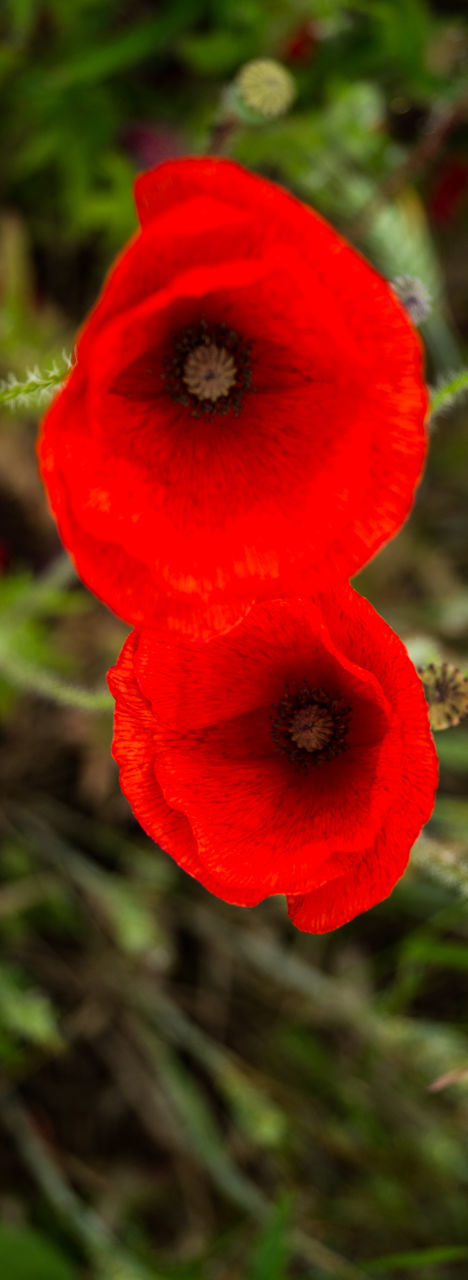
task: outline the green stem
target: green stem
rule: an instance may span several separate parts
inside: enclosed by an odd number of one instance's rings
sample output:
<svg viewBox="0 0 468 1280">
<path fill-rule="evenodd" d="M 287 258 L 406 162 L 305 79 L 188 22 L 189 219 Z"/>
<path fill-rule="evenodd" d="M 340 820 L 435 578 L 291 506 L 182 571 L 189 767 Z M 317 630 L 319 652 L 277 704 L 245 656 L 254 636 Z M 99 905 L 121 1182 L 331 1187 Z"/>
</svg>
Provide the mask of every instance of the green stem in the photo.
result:
<svg viewBox="0 0 468 1280">
<path fill-rule="evenodd" d="M 468 368 L 458 372 L 432 391 L 431 396 L 431 419 L 433 419 L 440 413 L 451 407 L 464 393 L 468 392 Z"/>
<path fill-rule="evenodd" d="M 20 594 L 6 608 L 2 609 L 0 624 L 0 633 L 3 637 L 8 633 L 17 628 L 20 623 L 48 611 L 52 603 L 56 606 L 55 602 L 57 594 L 76 581 L 76 573 L 73 565 L 66 553 L 62 553 L 54 560 L 40 576 L 32 580 L 28 580 Z"/>
<path fill-rule="evenodd" d="M 42 374 L 37 368 L 29 373 L 26 380 L 22 382 L 18 381 L 14 375 L 10 375 L 8 379 L 0 383 L 0 406 L 7 405 L 12 409 L 25 407 L 35 397 L 42 398 L 46 395 L 51 393 L 63 383 L 68 371 L 68 367 L 59 370 L 55 366 Z"/>
<path fill-rule="evenodd" d="M 74 707 L 91 712 L 103 710 L 110 712 L 112 708 L 112 700 L 106 689 L 92 691 L 83 689 L 62 679 L 54 673 L 46 671 L 5 650 L 0 650 L 0 673 L 8 682 L 25 691 L 39 695 L 60 705 Z"/>
</svg>

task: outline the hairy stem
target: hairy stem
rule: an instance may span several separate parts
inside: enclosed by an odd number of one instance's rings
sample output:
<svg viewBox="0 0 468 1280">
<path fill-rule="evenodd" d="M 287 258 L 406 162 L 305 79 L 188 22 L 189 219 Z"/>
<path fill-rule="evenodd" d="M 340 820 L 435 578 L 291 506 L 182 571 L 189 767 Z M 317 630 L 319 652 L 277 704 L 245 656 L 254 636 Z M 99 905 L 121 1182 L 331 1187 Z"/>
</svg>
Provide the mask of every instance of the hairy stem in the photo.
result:
<svg viewBox="0 0 468 1280">
<path fill-rule="evenodd" d="M 455 404 L 462 395 L 468 393 L 468 369 L 464 369 L 453 375 L 433 390 L 431 396 L 431 420 Z"/>
<path fill-rule="evenodd" d="M 112 700 L 107 690 L 87 690 L 66 681 L 52 672 L 44 670 L 0 647 L 0 673 L 8 682 L 24 691 L 36 694 L 63 706 L 75 707 L 89 712 L 104 710 L 110 712 L 112 708 Z"/>
<path fill-rule="evenodd" d="M 70 366 L 70 362 L 67 357 L 67 365 L 59 369 L 55 363 L 51 369 L 41 372 L 37 367 L 28 373 L 27 378 L 23 381 L 18 381 L 14 375 L 10 374 L 8 378 L 0 383 L 0 407 L 4 405 L 14 410 L 21 410 L 33 403 L 35 398 L 40 402 L 51 394 L 64 380 Z"/>
</svg>

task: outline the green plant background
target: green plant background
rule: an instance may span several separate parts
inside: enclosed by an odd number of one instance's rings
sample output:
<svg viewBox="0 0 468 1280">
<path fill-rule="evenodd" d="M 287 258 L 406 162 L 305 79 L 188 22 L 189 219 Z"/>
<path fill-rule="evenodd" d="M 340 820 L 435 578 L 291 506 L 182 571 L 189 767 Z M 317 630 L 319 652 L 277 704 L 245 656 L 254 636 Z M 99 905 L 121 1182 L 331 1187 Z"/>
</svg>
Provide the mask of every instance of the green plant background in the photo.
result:
<svg viewBox="0 0 468 1280">
<path fill-rule="evenodd" d="M 34 451 L 40 396 L 16 394 L 15 380 L 58 382 L 77 329 L 111 260 L 135 226 L 131 188 L 136 171 L 167 156 L 207 149 L 232 79 L 246 60 L 267 54 L 284 62 L 294 76 L 298 97 L 287 115 L 273 123 L 240 124 L 225 138 L 225 152 L 284 183 L 330 218 L 388 276 L 419 274 L 433 296 L 433 311 L 423 328 L 431 386 L 463 369 L 468 333 L 468 75 L 467 6 L 411 0 L 162 0 L 4 0 L 0 20 L 0 152 L 1 376 L 5 378 L 0 437 L 0 841 L 0 1271 L 5 1280 L 357 1280 L 461 1280 L 468 1275 L 468 1027 L 468 728 L 437 735 L 442 782 L 434 816 L 414 852 L 412 867 L 388 901 L 333 935 L 317 938 L 294 933 L 278 898 L 250 911 L 227 907 L 205 893 L 147 841 L 132 820 L 110 757 L 111 719 L 102 687 L 126 630 L 79 586 L 59 547 L 36 473 Z M 404 638 L 415 661 L 441 657 L 468 666 L 467 401 L 461 398 L 434 419 L 427 473 L 409 524 L 356 583 Z M 66 684 L 98 691 L 97 698 L 64 705 Z"/>
</svg>

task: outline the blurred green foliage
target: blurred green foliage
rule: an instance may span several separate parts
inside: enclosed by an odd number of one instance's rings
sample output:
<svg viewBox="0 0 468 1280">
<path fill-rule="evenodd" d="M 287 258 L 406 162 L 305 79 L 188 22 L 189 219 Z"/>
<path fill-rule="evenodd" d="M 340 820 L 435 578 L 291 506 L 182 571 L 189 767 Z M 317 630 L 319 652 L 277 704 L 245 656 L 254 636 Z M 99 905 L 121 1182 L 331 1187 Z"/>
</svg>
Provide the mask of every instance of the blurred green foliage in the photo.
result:
<svg viewBox="0 0 468 1280">
<path fill-rule="evenodd" d="M 468 1267 L 467 1189 L 468 1043 L 466 1000 L 468 957 L 468 738 L 466 726 L 438 736 L 442 786 L 433 820 L 415 849 L 412 868 L 389 901 L 329 938 L 294 936 L 278 900 L 246 913 L 218 903 L 156 851 L 131 822 L 110 757 L 110 719 L 66 706 L 66 680 L 99 689 L 125 630 L 78 586 L 58 547 L 36 476 L 33 456 L 38 404 L 31 393 L 15 418 L 5 406 L 0 437 L 0 710 L 1 717 L 0 1050 L 0 1269 L 9 1280 L 356 1280 L 383 1275 L 398 1280 L 464 1280 Z M 422 278 L 433 298 L 433 311 L 423 328 L 431 382 L 456 374 L 468 342 L 466 191 L 452 183 L 468 160 L 466 93 L 468 28 L 465 4 L 402 0 L 135 0 L 4 0 L 0 20 L 0 141 L 2 158 L 0 226 L 2 377 L 59 368 L 112 257 L 136 226 L 131 191 L 134 172 L 168 157 L 213 146 L 227 109 L 229 87 L 245 60 L 268 55 L 285 63 L 296 81 L 297 97 L 291 112 L 273 123 L 231 125 L 222 136 L 225 153 L 278 180 L 323 212 L 390 277 L 407 272 Z M 467 409 L 463 399 L 435 421 L 427 472 L 411 522 L 356 584 L 403 635 L 415 660 L 438 656 L 468 666 Z M 13 678 L 19 671 L 52 673 L 43 697 L 23 696 Z"/>
<path fill-rule="evenodd" d="M 66 1256 L 36 1231 L 0 1224 L 0 1255 L 5 1274 L 17 1280 L 77 1280 L 77 1271 L 68 1260 Z"/>
</svg>

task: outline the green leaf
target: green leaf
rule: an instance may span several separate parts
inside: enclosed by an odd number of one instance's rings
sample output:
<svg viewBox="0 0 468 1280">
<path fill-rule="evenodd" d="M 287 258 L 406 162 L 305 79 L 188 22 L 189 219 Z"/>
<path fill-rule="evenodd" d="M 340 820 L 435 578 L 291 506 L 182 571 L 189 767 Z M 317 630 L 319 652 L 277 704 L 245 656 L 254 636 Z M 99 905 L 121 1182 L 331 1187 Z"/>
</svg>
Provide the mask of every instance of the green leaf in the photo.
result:
<svg viewBox="0 0 468 1280">
<path fill-rule="evenodd" d="M 11 966 L 3 965 L 0 971 L 0 1026 L 18 1038 L 53 1049 L 60 1048 L 62 1043 L 58 1028 L 54 1009 L 48 997 L 42 992 L 27 985 L 27 980 L 22 971 Z"/>
<path fill-rule="evenodd" d="M 410 964 L 414 963 L 423 966 L 433 966 L 453 970 L 466 970 L 468 966 L 468 948 L 465 943 L 440 942 L 431 937 L 420 936 L 412 939 L 407 944 L 403 959 Z"/>
<path fill-rule="evenodd" d="M 264 1214 L 265 1202 L 263 1196 L 256 1186 L 241 1173 L 231 1159 L 207 1101 L 196 1081 L 176 1055 L 160 1042 L 157 1049 L 158 1068 L 172 1102 L 185 1128 L 188 1144 L 201 1162 L 210 1172 L 216 1183 L 228 1198 L 243 1209 L 254 1214 Z"/>
<path fill-rule="evenodd" d="M 128 881 L 121 882 L 108 876 L 96 877 L 95 889 L 99 894 L 107 914 L 116 939 L 122 950 L 135 955 L 152 950 L 160 949 L 164 942 L 157 920 L 155 911 L 145 902 L 139 889 Z"/>
<path fill-rule="evenodd" d="M 43 1235 L 28 1227 L 14 1227 L 0 1222 L 0 1254 L 2 1273 L 6 1280 L 78 1280 L 78 1272 L 63 1253 Z"/>
<path fill-rule="evenodd" d="M 336 86 L 330 96 L 330 105 L 323 115 L 324 134 L 330 138 L 330 142 L 356 161 L 361 161 L 382 149 L 382 125 L 385 107 L 383 96 L 377 85 L 364 81 L 353 83 L 344 83 Z"/>
<path fill-rule="evenodd" d="M 56 89 L 102 81 L 106 77 L 116 74 L 151 58 L 160 58 L 179 30 L 185 26 L 190 19 L 191 13 L 195 16 L 198 8 L 198 0 L 184 0 L 183 4 L 173 4 L 159 15 L 99 42 L 95 46 L 80 50 L 78 55 L 71 59 L 68 63 L 58 67 L 50 77 L 50 82 Z"/>
<path fill-rule="evenodd" d="M 237 70 L 239 66 L 255 53 L 255 47 L 252 43 L 249 33 L 235 33 L 225 30 L 211 32 L 204 35 L 192 35 L 184 37 L 180 42 L 178 51 L 182 59 L 191 70 L 199 75 L 227 76 Z"/>
<path fill-rule="evenodd" d="M 96 1275 L 96 1280 L 165 1280 L 165 1276 L 158 1270 L 149 1270 L 132 1257 L 126 1256 L 120 1256 L 118 1252 L 111 1250 L 109 1255 L 96 1259 L 97 1270 Z"/>
<path fill-rule="evenodd" d="M 226 1059 L 218 1068 L 218 1083 L 230 1105 L 235 1120 L 239 1127 L 248 1137 L 251 1142 L 267 1147 L 277 1147 L 284 1140 L 287 1130 L 287 1119 L 285 1114 L 249 1080 L 245 1073 L 241 1072 L 234 1063 Z"/>
<path fill-rule="evenodd" d="M 290 1210 L 288 1202 L 284 1201 L 273 1210 L 264 1228 L 258 1238 L 247 1274 L 247 1280 L 286 1280 L 286 1269 L 290 1254 L 288 1239 L 290 1224 Z"/>
<path fill-rule="evenodd" d="M 390 1255 L 372 1260 L 361 1264 L 364 1269 L 372 1274 L 383 1274 L 397 1270 L 413 1269 L 418 1270 L 422 1267 L 435 1266 L 441 1263 L 450 1263 L 468 1259 L 468 1246 L 452 1246 L 448 1245 L 403 1253 Z"/>
</svg>

